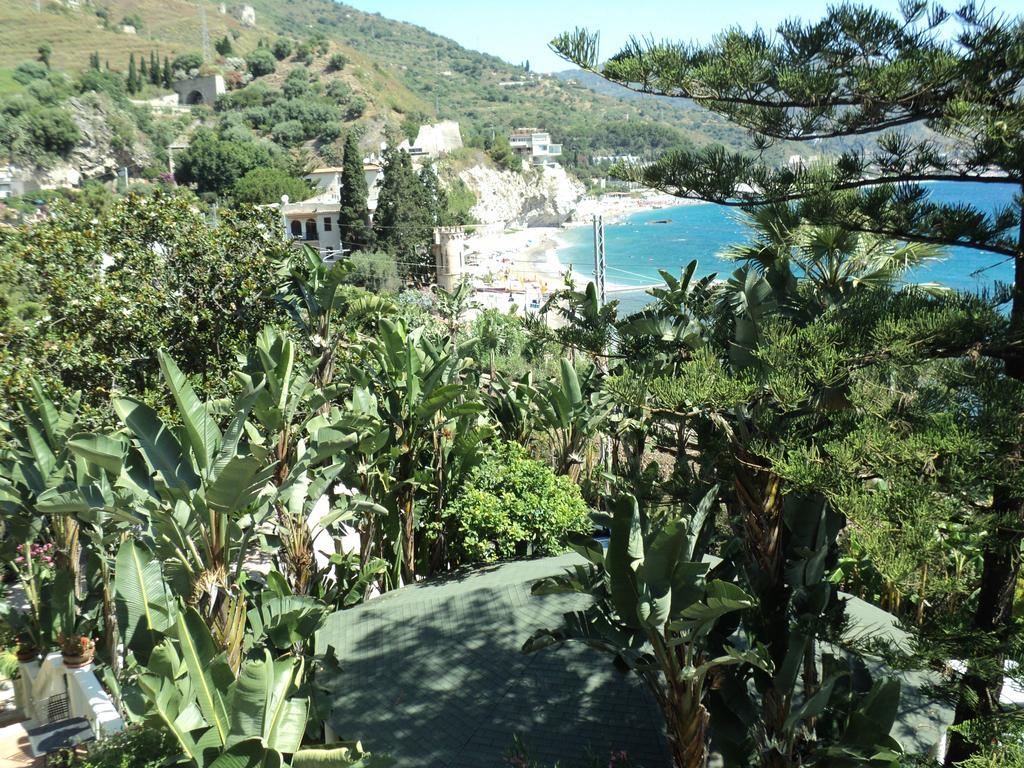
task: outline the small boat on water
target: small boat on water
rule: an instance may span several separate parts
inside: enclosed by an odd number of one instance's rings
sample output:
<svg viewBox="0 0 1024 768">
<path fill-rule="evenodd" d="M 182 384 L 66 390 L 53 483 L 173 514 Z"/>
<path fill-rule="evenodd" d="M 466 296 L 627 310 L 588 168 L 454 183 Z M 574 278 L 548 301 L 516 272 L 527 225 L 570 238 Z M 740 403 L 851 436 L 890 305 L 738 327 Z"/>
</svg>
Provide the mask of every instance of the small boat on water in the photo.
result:
<svg viewBox="0 0 1024 768">
<path fill-rule="evenodd" d="M 656 219 L 658 220 L 653 220 L 649 223 L 654 224 L 667 224 L 672 223 L 672 219 Z"/>
</svg>

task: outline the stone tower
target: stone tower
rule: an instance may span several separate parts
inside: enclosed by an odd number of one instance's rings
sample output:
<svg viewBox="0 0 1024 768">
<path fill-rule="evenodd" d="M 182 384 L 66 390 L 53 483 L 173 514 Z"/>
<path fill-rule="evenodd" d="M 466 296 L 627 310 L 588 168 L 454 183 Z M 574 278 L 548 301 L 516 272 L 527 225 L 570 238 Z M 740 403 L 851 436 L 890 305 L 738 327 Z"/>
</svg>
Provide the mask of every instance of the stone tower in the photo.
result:
<svg viewBox="0 0 1024 768">
<path fill-rule="evenodd" d="M 436 267 L 436 282 L 438 286 L 448 291 L 453 291 L 463 280 L 465 263 L 464 258 L 466 235 L 464 228 L 460 226 L 434 228 L 434 237 L 433 250 Z"/>
</svg>

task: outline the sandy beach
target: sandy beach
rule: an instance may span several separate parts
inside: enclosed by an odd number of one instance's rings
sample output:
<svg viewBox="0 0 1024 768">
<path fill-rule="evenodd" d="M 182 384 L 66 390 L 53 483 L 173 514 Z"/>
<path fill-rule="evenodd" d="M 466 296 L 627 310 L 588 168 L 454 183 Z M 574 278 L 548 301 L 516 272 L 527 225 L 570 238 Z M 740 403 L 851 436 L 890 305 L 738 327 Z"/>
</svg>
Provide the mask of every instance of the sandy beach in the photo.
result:
<svg viewBox="0 0 1024 768">
<path fill-rule="evenodd" d="M 648 190 L 639 193 L 621 194 L 610 193 L 597 197 L 584 197 L 577 206 L 573 218 L 566 226 L 586 226 L 592 223 L 593 216 L 600 215 L 604 217 L 606 225 L 617 222 L 630 215 L 640 212 L 685 205 L 697 205 L 706 204 L 700 201 L 684 199 L 653 191 Z"/>
<path fill-rule="evenodd" d="M 505 311 L 515 308 L 518 313 L 537 310 L 550 294 L 563 288 L 568 270 L 559 260 L 558 251 L 568 245 L 563 236 L 566 228 L 591 226 L 594 214 L 603 216 L 607 225 L 635 213 L 691 203 L 665 194 L 649 192 L 641 195 L 607 195 L 581 199 L 570 221 L 561 227 L 537 227 L 499 232 L 488 230 L 470 236 L 466 243 L 467 263 L 466 270 L 476 291 L 475 300 L 479 308 L 495 308 Z M 571 277 L 579 290 L 594 278 L 592 274 L 574 270 Z M 609 292 L 629 288 L 607 282 Z"/>
</svg>

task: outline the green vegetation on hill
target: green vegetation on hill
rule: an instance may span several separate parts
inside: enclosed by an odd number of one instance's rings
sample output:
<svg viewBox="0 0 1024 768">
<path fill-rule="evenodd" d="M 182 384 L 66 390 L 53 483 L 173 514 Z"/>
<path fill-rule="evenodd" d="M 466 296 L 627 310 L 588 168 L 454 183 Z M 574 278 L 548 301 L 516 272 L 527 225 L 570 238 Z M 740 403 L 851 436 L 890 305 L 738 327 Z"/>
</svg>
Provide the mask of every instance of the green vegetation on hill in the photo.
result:
<svg viewBox="0 0 1024 768">
<path fill-rule="evenodd" d="M 342 121 L 362 120 L 365 147 L 380 141 L 387 125 L 401 125 L 408 136 L 424 121 L 452 118 L 461 122 L 466 143 L 480 147 L 491 133 L 525 125 L 547 128 L 566 148 L 565 161 L 572 164 L 578 154 L 654 154 L 669 146 L 702 145 L 714 140 L 738 147 L 744 133 L 721 119 L 700 110 L 681 110 L 653 99 L 638 101 L 591 89 L 589 83 L 533 73 L 489 55 L 470 50 L 422 28 L 325 0 L 256 0 L 257 28 L 245 28 L 232 14 L 221 15 L 216 3 L 203 0 L 211 41 L 229 41 L 232 54 L 260 64 L 252 71 L 273 86 L 281 86 L 295 67 L 305 65 L 324 86 L 326 98 L 335 100 L 342 110 Z M 76 10 L 52 4 L 37 14 L 31 2 L 7 3 L 0 10 L 0 67 L 11 68 L 37 57 L 40 44 L 51 44 L 53 67 L 72 71 L 84 68 L 94 51 L 101 61 L 126 74 L 130 55 L 147 62 L 154 51 L 158 61 L 196 52 L 201 46 L 200 15 L 194 3 L 183 0 L 111 0 L 99 10 L 84 4 Z M 310 139 L 308 126 L 300 135 L 292 121 L 303 117 L 290 117 L 257 127 L 260 132 L 279 124 L 278 136 L 285 145 Z M 135 36 L 120 32 L 120 21 L 128 16 L 143 25 Z M 778 159 L 798 150 L 787 147 L 772 150 Z M 0 94 L 5 82 L 0 68 Z"/>
</svg>

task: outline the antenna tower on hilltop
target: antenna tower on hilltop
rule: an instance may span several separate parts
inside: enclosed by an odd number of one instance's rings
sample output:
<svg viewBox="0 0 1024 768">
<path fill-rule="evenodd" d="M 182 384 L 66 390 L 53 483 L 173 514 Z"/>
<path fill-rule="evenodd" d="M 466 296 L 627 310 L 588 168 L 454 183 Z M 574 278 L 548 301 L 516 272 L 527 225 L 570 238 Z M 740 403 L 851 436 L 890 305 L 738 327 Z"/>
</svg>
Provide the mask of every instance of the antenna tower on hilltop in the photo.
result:
<svg viewBox="0 0 1024 768">
<path fill-rule="evenodd" d="M 210 59 L 210 47 L 209 32 L 206 13 L 205 4 L 200 0 L 198 4 L 200 13 L 202 41 L 202 50 L 204 62 Z"/>
</svg>

